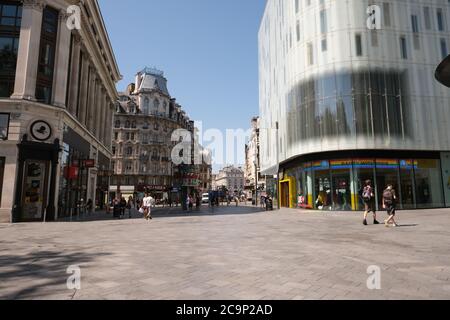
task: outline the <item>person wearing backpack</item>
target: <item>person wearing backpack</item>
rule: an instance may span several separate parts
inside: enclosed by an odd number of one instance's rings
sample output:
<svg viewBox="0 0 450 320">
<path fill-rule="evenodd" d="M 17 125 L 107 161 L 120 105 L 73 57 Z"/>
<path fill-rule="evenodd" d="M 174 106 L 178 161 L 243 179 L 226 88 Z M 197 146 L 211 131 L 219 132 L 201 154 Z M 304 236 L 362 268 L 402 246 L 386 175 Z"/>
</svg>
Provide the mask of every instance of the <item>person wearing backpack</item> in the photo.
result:
<svg viewBox="0 0 450 320">
<path fill-rule="evenodd" d="M 392 185 L 388 185 L 386 189 L 383 193 L 383 208 L 387 210 L 389 217 L 385 222 L 386 227 L 389 227 L 392 223 L 392 226 L 396 227 L 398 226 L 395 220 L 396 212 L 396 201 L 397 199 L 395 191 Z"/>
<path fill-rule="evenodd" d="M 371 180 L 367 180 L 365 183 L 365 188 L 364 186 L 362 196 L 365 206 L 364 219 L 363 223 L 366 227 L 368 225 L 367 220 L 368 214 L 373 211 L 374 223 L 376 225 L 380 224 L 377 220 L 377 216 L 375 208 L 375 196 Z"/>
</svg>

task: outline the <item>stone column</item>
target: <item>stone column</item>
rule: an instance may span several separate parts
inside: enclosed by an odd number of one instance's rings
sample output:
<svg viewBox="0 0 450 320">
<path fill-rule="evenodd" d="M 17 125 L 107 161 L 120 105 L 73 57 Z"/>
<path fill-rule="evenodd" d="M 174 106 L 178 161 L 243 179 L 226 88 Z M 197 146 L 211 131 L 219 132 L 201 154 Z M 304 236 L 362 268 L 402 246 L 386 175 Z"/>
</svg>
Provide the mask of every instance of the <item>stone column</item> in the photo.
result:
<svg viewBox="0 0 450 320">
<path fill-rule="evenodd" d="M 19 43 L 14 92 L 11 98 L 14 99 L 18 99 L 35 100 L 36 83 L 40 46 L 43 10 L 45 6 L 44 2 L 37 0 L 23 0 L 22 19 Z"/>
<path fill-rule="evenodd" d="M 61 11 L 59 15 L 58 40 L 56 48 L 55 65 L 54 71 L 53 102 L 52 104 L 58 107 L 65 108 L 66 106 L 67 87 L 69 66 L 71 32 L 67 26 L 68 15 L 65 11 Z"/>
<path fill-rule="evenodd" d="M 86 119 L 87 125 L 88 130 L 92 133 L 93 133 L 94 125 L 94 111 L 97 92 L 97 79 L 95 73 L 91 71 L 91 80 L 89 86 L 89 96 L 87 106 L 87 112 L 88 118 Z"/>
<path fill-rule="evenodd" d="M 105 92 L 105 91 L 100 81 L 99 86 L 97 101 L 95 108 L 95 128 L 96 136 L 99 141 L 101 141 L 101 137 L 103 129 L 102 125 L 103 111 L 102 111 Z"/>
<path fill-rule="evenodd" d="M 106 124 L 107 128 L 106 137 L 107 141 L 106 142 L 106 146 L 111 150 L 112 142 L 113 126 L 115 109 L 114 108 L 114 104 L 112 103 L 111 102 L 109 98 L 108 97 L 107 106 L 107 122 Z"/>
<path fill-rule="evenodd" d="M 108 124 L 107 126 L 108 112 L 108 100 L 107 102 L 108 96 L 108 94 L 105 90 L 105 94 L 103 98 L 102 111 L 102 123 L 101 127 L 102 131 L 101 137 L 103 138 L 101 140 L 104 145 L 107 146 L 107 130 Z"/>
<path fill-rule="evenodd" d="M 82 66 L 80 87 L 79 104 L 79 111 L 78 118 L 81 124 L 87 126 L 86 115 L 87 111 L 88 97 L 89 81 L 90 83 L 89 76 L 89 62 L 84 52 L 83 51 L 82 60 Z"/>
<path fill-rule="evenodd" d="M 79 35 L 74 34 L 73 38 L 73 42 L 71 55 L 70 78 L 69 82 L 68 101 L 68 107 L 67 105 L 68 110 L 72 115 L 77 116 L 77 109 L 79 106 L 78 96 L 80 83 L 80 69 L 81 47 L 81 39 Z"/>
</svg>

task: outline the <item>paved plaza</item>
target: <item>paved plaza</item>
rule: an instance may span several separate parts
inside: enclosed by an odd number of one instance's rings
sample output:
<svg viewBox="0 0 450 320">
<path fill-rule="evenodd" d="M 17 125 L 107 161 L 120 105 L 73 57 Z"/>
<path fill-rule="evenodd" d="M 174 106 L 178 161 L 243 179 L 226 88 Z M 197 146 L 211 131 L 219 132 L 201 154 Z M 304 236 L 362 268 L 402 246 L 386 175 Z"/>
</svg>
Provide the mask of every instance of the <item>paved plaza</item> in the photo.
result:
<svg viewBox="0 0 450 320">
<path fill-rule="evenodd" d="M 434 210 L 399 212 L 401 227 L 363 226 L 360 214 L 309 212 L 285 209 L 268 213 L 249 207 L 221 207 L 212 214 L 207 208 L 191 216 L 161 209 L 150 223 L 140 219 L 112 220 L 108 217 L 94 217 L 87 221 L 5 225 L 0 225 L 0 299 L 186 299 L 199 300 L 222 299 L 407 299 L 450 299 L 450 210 Z M 74 265 L 81 268 L 81 290 L 67 290 L 67 268 Z M 369 266 L 381 267 L 381 290 L 368 290 L 367 283 Z"/>
</svg>

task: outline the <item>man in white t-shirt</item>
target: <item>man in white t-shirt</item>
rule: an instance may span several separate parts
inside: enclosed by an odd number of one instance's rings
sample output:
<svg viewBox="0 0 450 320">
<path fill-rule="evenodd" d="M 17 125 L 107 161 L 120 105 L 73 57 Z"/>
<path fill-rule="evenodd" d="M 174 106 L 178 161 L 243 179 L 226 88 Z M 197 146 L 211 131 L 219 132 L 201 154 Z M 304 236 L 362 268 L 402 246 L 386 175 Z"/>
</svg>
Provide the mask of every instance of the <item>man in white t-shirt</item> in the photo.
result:
<svg viewBox="0 0 450 320">
<path fill-rule="evenodd" d="M 152 204 L 154 200 L 149 194 L 150 193 L 146 193 L 144 198 L 143 199 L 142 204 L 142 208 L 144 211 L 144 218 L 147 220 L 152 219 L 151 212 L 151 210 Z"/>
</svg>

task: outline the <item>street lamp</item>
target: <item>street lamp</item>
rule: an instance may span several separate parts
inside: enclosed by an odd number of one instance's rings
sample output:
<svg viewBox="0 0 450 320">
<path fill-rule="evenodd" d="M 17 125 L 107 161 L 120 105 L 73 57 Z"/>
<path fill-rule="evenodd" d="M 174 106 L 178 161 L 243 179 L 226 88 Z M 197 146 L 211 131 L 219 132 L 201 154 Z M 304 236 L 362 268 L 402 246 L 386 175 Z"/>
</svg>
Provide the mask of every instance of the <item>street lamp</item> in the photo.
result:
<svg viewBox="0 0 450 320">
<path fill-rule="evenodd" d="M 258 165 L 257 160 L 254 161 L 255 171 L 255 206 L 258 207 Z"/>
</svg>

